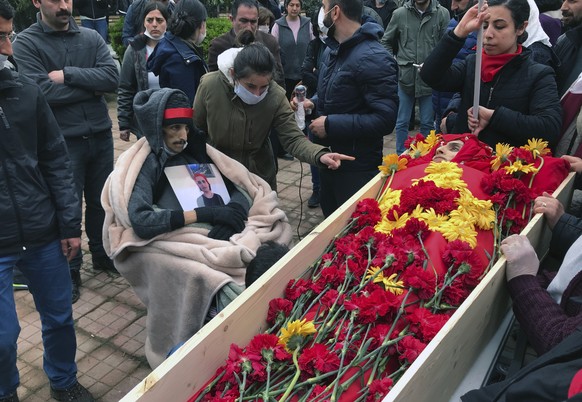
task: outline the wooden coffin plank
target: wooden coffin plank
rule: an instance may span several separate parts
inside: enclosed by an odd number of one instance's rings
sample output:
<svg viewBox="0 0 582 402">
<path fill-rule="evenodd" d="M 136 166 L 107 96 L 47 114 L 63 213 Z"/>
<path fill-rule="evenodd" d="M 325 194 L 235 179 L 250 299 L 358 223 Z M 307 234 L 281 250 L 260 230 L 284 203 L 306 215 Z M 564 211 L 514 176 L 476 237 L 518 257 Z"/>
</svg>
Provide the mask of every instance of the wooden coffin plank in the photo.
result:
<svg viewBox="0 0 582 402">
<path fill-rule="evenodd" d="M 317 259 L 328 244 L 345 225 L 359 200 L 363 198 L 376 197 L 383 181 L 380 174 L 371 181 L 340 208 L 317 227 L 272 268 L 216 317 L 191 338 L 186 343 L 124 397 L 122 401 L 158 402 L 164 400 L 185 401 L 207 382 L 212 374 L 225 362 L 231 342 L 244 346 L 257 333 L 263 330 L 269 301 L 274 298 L 281 297 L 289 280 L 297 278 Z M 473 291 L 469 298 L 427 347 L 384 401 L 425 401 L 448 400 L 476 356 L 495 331 L 508 306 L 508 297 L 505 291 L 504 262 L 499 261 L 483 282 Z M 542 218 L 538 216 L 533 219 L 526 229 L 534 243 L 545 243 L 539 240 L 546 235 Z M 568 201 L 572 195 L 573 173 L 564 182 L 556 192 L 561 200 Z"/>
<path fill-rule="evenodd" d="M 505 284 L 505 267 L 506 261 L 503 256 L 494 266 L 484 279 L 475 289 L 403 376 L 383 401 L 420 402 L 448 401 L 451 396 L 483 348 L 493 335 L 504 317 L 510 304 L 510 300 Z M 536 215 L 522 232 L 536 248 L 538 255 L 543 255 L 547 250 L 551 234 L 542 215 Z M 571 198 L 575 173 L 571 173 L 553 194 L 565 205 L 569 204 Z"/>
</svg>

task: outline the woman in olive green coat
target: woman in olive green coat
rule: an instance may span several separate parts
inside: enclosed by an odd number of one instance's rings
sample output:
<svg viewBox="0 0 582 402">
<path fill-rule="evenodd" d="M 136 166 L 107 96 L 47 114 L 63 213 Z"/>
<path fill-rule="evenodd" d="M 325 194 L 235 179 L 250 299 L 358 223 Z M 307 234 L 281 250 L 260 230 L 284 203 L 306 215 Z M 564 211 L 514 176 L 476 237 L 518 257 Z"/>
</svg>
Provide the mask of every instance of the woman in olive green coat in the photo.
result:
<svg viewBox="0 0 582 402">
<path fill-rule="evenodd" d="M 208 134 L 208 142 L 221 151 L 244 165 L 251 171 L 265 180 L 276 190 L 276 164 L 269 139 L 270 129 L 277 130 L 282 146 L 290 153 L 302 161 L 322 167 L 326 166 L 331 169 L 337 169 L 343 160 L 352 160 L 349 156 L 331 152 L 325 147 L 311 143 L 297 126 L 293 112 L 285 95 L 285 90 L 272 80 L 274 65 L 274 58 L 266 47 L 260 43 L 252 43 L 246 47 L 229 49 L 218 58 L 219 70 L 203 76 L 194 101 L 195 121 L 197 126 Z"/>
</svg>

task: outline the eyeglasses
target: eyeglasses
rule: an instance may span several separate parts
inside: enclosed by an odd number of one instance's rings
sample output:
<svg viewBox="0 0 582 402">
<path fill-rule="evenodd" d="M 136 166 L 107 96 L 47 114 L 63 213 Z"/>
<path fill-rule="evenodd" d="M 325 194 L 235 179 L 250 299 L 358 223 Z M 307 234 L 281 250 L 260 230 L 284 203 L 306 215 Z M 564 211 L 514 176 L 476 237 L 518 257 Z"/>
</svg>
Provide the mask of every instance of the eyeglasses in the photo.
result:
<svg viewBox="0 0 582 402">
<path fill-rule="evenodd" d="M 256 25 L 258 23 L 258 19 L 254 19 L 240 18 L 238 21 L 242 24 L 246 24 L 250 23 L 252 25 Z"/>
<path fill-rule="evenodd" d="M 9 40 L 11 42 L 15 34 L 13 31 L 9 33 L 0 32 L 0 43 L 5 43 Z"/>
</svg>

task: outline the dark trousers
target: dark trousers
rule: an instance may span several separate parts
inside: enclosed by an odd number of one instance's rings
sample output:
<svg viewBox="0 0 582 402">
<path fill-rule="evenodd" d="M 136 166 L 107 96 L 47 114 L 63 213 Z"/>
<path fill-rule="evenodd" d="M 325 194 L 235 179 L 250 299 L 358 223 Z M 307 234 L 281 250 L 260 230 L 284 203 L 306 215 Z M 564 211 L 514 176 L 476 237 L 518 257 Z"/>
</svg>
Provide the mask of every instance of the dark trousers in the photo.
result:
<svg viewBox="0 0 582 402">
<path fill-rule="evenodd" d="M 102 233 L 105 214 L 100 201 L 103 187 L 113 168 L 113 143 L 111 129 L 88 136 L 66 138 L 67 145 L 74 177 L 77 194 L 80 200 L 85 199 L 85 229 L 89 242 L 89 248 L 94 258 L 106 256 L 102 243 Z M 82 252 L 80 251 L 69 263 L 71 270 L 79 270 L 82 263 Z M 81 202 L 78 207 L 82 208 Z"/>
<path fill-rule="evenodd" d="M 325 168 L 320 168 L 320 204 L 325 217 L 329 216 L 354 194 L 372 179 L 378 172 L 378 170 L 366 171 L 352 171 L 332 170 Z"/>
</svg>

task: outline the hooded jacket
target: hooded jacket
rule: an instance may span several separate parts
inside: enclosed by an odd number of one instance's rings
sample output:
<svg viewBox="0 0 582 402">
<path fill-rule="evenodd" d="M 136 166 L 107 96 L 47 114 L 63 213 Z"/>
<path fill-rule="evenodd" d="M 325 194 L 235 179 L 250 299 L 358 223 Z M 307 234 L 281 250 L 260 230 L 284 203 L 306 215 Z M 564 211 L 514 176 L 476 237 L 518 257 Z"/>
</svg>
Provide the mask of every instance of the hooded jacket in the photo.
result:
<svg viewBox="0 0 582 402">
<path fill-rule="evenodd" d="M 0 189 L 0 255 L 16 253 L 29 248 L 45 244 L 52 240 L 81 237 L 81 210 L 78 206 L 79 202 L 76 193 L 67 148 L 57 123 L 39 87 L 30 79 L 4 68 L 0 72 Z"/>
<path fill-rule="evenodd" d="M 193 127 L 190 128 L 187 147 L 180 153 L 171 157 L 164 149 L 164 135 L 162 130 L 164 110 L 170 96 L 180 90 L 146 90 L 138 93 L 135 98 L 134 109 L 139 125 L 140 132 L 145 136 L 152 150 L 144 162 L 135 183 L 133 191 L 128 204 L 128 212 L 132 227 L 139 237 L 146 239 L 183 227 L 185 223 L 182 209 L 160 209 L 155 206 L 163 194 L 174 193 L 170 190 L 170 185 L 164 172 L 164 167 L 182 165 L 194 163 L 213 163 L 206 151 L 205 134 Z M 230 203 L 238 203 L 248 212 L 249 203 L 243 194 L 223 175 L 224 181 L 231 196 Z"/>
<path fill-rule="evenodd" d="M 550 67 L 533 62 L 530 49 L 523 48 L 523 52 L 505 64 L 490 82 L 481 82 L 479 105 L 495 110 L 487 127 L 479 133 L 479 139 L 494 148 L 497 143 L 505 143 L 514 146 L 523 146 L 533 136 L 547 140 L 551 147 L 555 146 L 560 133 L 561 123 L 561 110 L 554 73 Z M 468 133 L 467 110 L 472 107 L 474 90 L 473 82 L 475 73 L 475 55 L 468 55 L 464 61 L 451 63 L 465 42 L 451 31 L 445 35 L 425 62 L 420 74 L 422 78 L 436 90 L 440 91 L 461 92 L 461 99 L 452 133 Z"/>
<path fill-rule="evenodd" d="M 405 3 L 403 7 L 396 9 L 381 41 L 382 45 L 394 55 L 398 64 L 399 84 L 405 92 L 416 97 L 426 96 L 432 93 L 431 88 L 422 80 L 413 64 L 422 64 L 444 34 L 450 20 L 450 15 L 447 9 L 443 7 L 435 0 L 431 0 L 431 4 L 421 16 L 414 4 L 414 0 L 410 0 Z"/>
<path fill-rule="evenodd" d="M 324 147 L 311 143 L 298 127 L 284 90 L 272 79 L 266 97 L 256 105 L 245 104 L 234 92 L 234 87 L 222 71 L 207 73 L 201 80 L 194 106 L 196 125 L 207 133 L 209 143 L 222 152 L 241 163 L 251 171 L 267 181 L 272 188 L 276 191 L 276 170 L 275 159 L 269 139 L 270 130 L 275 129 L 284 148 L 297 158 L 312 165 L 323 166 L 318 159 L 328 151 Z"/>
<path fill-rule="evenodd" d="M 354 156 L 355 161 L 342 161 L 339 170 L 352 171 L 377 171 L 377 167 L 381 164 L 383 148 L 383 137 L 391 133 L 395 126 L 398 107 L 397 82 L 397 68 L 395 60 L 378 42 L 383 32 L 380 25 L 369 22 L 362 25 L 351 38 L 340 44 L 328 38 L 328 47 L 324 53 L 318 80 L 317 97 L 313 99 L 316 105 L 317 115 L 326 116 L 326 138 L 316 140 L 322 144 L 328 146 L 332 151 Z"/>
<path fill-rule="evenodd" d="M 14 56 L 21 74 L 33 79 L 41 88 L 52 110 L 65 138 L 87 136 L 109 130 L 112 125 L 103 93 L 116 91 L 119 78 L 118 70 L 104 40 L 95 30 L 79 27 L 73 18 L 69 18 L 69 29 L 65 31 L 54 31 L 43 22 L 39 13 L 37 13 L 37 22 L 19 34 L 13 44 Z M 48 73 L 55 70 L 64 70 L 64 84 L 56 84 L 48 77 Z"/>
<path fill-rule="evenodd" d="M 153 72 L 159 79 L 160 87 L 175 88 L 183 91 L 193 103 L 201 77 L 208 71 L 207 65 L 197 50 L 188 44 L 182 39 L 176 36 L 170 32 L 166 32 L 164 37 L 158 44 L 148 60 L 147 63 L 148 70 Z"/>
</svg>

